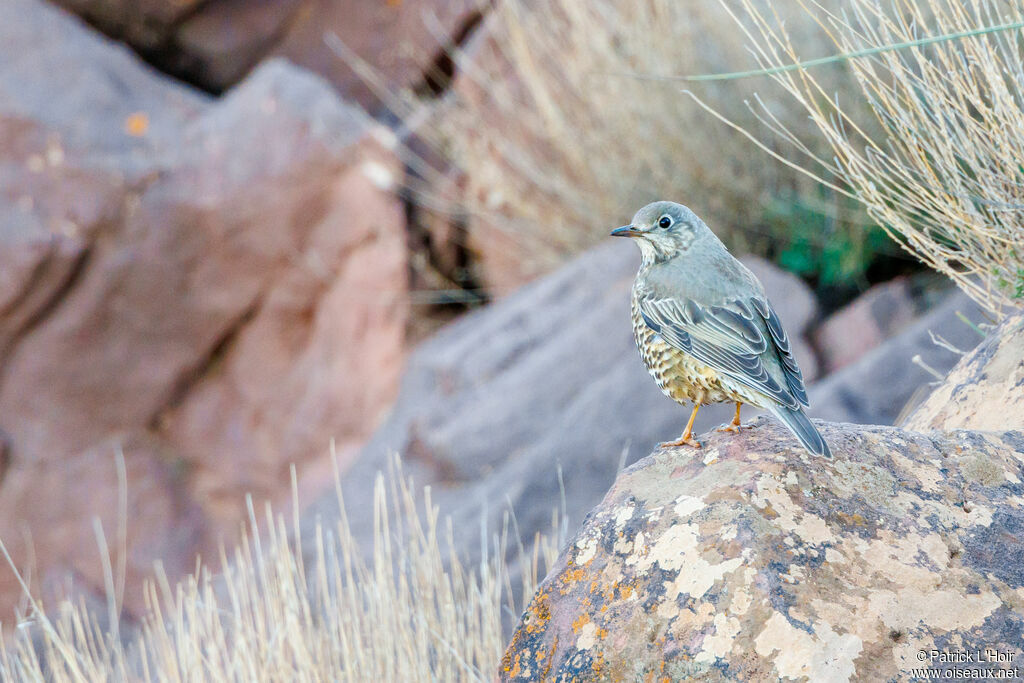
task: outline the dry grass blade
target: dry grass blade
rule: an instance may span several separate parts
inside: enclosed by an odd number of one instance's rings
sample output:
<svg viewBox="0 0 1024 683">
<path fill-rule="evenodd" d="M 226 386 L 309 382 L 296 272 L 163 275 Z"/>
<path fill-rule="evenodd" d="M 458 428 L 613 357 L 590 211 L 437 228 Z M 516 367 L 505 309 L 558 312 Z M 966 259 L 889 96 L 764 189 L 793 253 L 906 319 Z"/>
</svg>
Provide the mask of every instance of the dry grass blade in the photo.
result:
<svg viewBox="0 0 1024 683">
<path fill-rule="evenodd" d="M 778 16 L 767 13 L 753 0 L 742 0 L 745 17 L 734 17 L 738 25 L 754 25 L 746 33 L 763 68 L 805 110 L 816 129 L 817 139 L 826 141 L 832 154 L 817 156 L 803 169 L 824 183 L 831 177 L 850 187 L 854 195 L 899 244 L 933 268 L 951 277 L 966 293 L 997 316 L 1024 303 L 1024 51 L 1020 26 L 1024 10 L 1022 4 L 979 0 L 902 0 L 886 6 L 874 0 L 853 0 L 842 14 L 828 13 L 819 3 L 801 3 L 806 14 L 818 20 L 839 51 L 861 56 L 847 60 L 861 95 L 841 102 L 810 68 L 789 69 L 800 60 L 795 41 Z M 808 136 L 786 129 L 783 136 L 808 141 Z M 873 121 L 858 115 L 862 104 L 873 113 Z M 897 51 L 886 48 L 898 44 L 913 44 Z"/>
<path fill-rule="evenodd" d="M 449 523 L 445 540 L 428 489 L 421 494 L 403 474 L 396 458 L 388 472 L 377 476 L 374 511 L 379 525 L 372 556 L 365 561 L 344 517 L 334 528 L 316 526 L 315 558 L 302 558 L 298 524 L 291 527 L 268 507 L 261 519 L 251 505 L 248 529 L 232 556 L 222 553 L 220 575 L 198 566 L 194 575 L 172 587 L 160 571 L 146 589 L 148 612 L 137 638 L 124 646 L 113 629 L 101 630 L 82 605 L 62 604 L 54 617 L 47 614 L 32 600 L 33 615 L 0 645 L 0 680 L 70 681 L 123 680 L 168 681 L 490 681 L 504 649 L 503 609 L 511 600 L 505 534 L 490 541 L 489 552 L 477 567 L 467 568 L 456 555 Z M 557 548 L 552 540 L 539 538 L 532 557 L 522 557 L 524 589 L 531 595 L 540 575 L 539 556 L 552 563 Z M 117 590 L 110 563 L 106 566 L 111 590 Z"/>
<path fill-rule="evenodd" d="M 602 240 L 641 206 L 655 199 L 674 199 L 692 206 L 735 250 L 767 253 L 786 245 L 792 236 L 790 223 L 765 216 L 766 204 L 791 213 L 804 212 L 827 229 L 806 231 L 807 239 L 825 243 L 830 230 L 858 240 L 868 219 L 862 209 L 784 166 L 765 163 L 740 136 L 710 119 L 671 83 L 657 80 L 672 74 L 717 71 L 755 63 L 726 12 L 712 3 L 685 3 L 672 0 L 539 3 L 511 0 L 493 5 L 476 40 L 453 56 L 460 78 L 431 125 L 417 131 L 464 173 L 471 250 L 485 248 L 492 236 L 515 252 L 514 258 L 535 274 L 549 269 L 567 257 Z M 701 83 L 700 96 L 716 108 L 740 115 L 742 125 L 759 128 L 763 123 L 745 108 L 746 86 L 735 83 Z M 763 99 L 781 125 L 812 138 L 803 110 L 770 86 Z M 808 44 L 824 44 L 823 34 L 798 8 L 791 8 L 788 26 Z M 422 188 L 414 184 L 410 191 L 427 202 L 436 179 L 427 172 Z M 828 156 L 825 142 L 812 140 L 808 153 Z M 836 78 L 854 87 L 849 75 L 833 69 Z M 415 119 L 418 110 L 410 104 L 405 116 Z M 628 75 L 649 74 L 653 80 Z"/>
</svg>

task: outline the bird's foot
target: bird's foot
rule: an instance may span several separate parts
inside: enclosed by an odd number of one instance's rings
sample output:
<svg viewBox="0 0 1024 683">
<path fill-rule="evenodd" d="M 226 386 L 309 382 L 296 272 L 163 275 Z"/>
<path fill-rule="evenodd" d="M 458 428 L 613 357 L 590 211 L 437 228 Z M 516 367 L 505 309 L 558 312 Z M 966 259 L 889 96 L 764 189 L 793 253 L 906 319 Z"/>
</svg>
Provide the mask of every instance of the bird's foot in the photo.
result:
<svg viewBox="0 0 1024 683">
<path fill-rule="evenodd" d="M 727 432 L 738 433 L 744 429 L 749 429 L 752 427 L 749 425 L 739 424 L 734 422 L 730 422 L 721 425 L 714 430 L 720 432 Z"/>
<path fill-rule="evenodd" d="M 686 435 L 677 440 L 665 442 L 659 444 L 659 448 L 676 448 L 682 446 L 688 446 L 699 450 L 702 446 L 701 443 L 691 436 L 690 435 Z"/>
</svg>

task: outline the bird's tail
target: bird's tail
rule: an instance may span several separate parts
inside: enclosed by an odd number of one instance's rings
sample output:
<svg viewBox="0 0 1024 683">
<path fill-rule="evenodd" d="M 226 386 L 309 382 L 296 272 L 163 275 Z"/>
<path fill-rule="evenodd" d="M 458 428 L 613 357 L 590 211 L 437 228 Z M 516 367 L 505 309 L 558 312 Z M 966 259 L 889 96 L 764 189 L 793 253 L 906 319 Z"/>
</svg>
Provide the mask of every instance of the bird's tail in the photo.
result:
<svg viewBox="0 0 1024 683">
<path fill-rule="evenodd" d="M 814 455 L 822 456 L 826 458 L 832 458 L 829 447 L 815 427 L 799 407 L 795 409 L 776 405 L 771 408 L 772 412 L 790 429 L 807 451 Z"/>
</svg>

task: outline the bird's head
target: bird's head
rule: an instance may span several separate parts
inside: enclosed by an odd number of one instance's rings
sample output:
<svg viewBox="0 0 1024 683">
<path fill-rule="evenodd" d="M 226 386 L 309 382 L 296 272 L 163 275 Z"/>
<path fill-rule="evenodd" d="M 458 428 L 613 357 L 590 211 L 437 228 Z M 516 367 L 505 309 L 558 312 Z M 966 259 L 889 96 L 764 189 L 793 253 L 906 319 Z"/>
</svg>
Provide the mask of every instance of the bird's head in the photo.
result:
<svg viewBox="0 0 1024 683">
<path fill-rule="evenodd" d="M 667 260 L 684 253 L 689 250 L 696 240 L 709 230 L 704 224 L 689 208 L 676 203 L 665 201 L 658 201 L 641 208 L 634 216 L 630 224 L 613 230 L 610 235 L 633 238 L 640 248 L 645 263 Z"/>
</svg>

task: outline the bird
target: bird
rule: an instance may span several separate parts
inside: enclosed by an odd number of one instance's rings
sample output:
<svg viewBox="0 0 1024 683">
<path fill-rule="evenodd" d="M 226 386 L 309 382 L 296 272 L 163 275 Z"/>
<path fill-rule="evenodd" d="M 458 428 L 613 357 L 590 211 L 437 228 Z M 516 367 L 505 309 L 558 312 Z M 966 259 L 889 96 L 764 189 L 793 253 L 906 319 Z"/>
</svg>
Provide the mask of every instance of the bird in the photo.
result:
<svg viewBox="0 0 1024 683">
<path fill-rule="evenodd" d="M 735 419 L 718 430 L 734 432 L 741 430 L 740 409 L 745 404 L 769 410 L 785 424 L 810 454 L 831 458 L 830 448 L 802 410 L 809 405 L 804 382 L 784 327 L 756 276 L 731 254 L 709 227 L 688 207 L 668 201 L 657 201 L 637 210 L 630 224 L 613 230 L 611 236 L 632 238 L 641 251 L 641 264 L 631 291 L 631 316 L 635 342 L 646 367 L 664 394 L 680 404 L 694 406 L 680 439 L 660 444 L 664 447 L 702 447 L 691 432 L 699 407 L 712 403 L 736 402 Z"/>
</svg>

